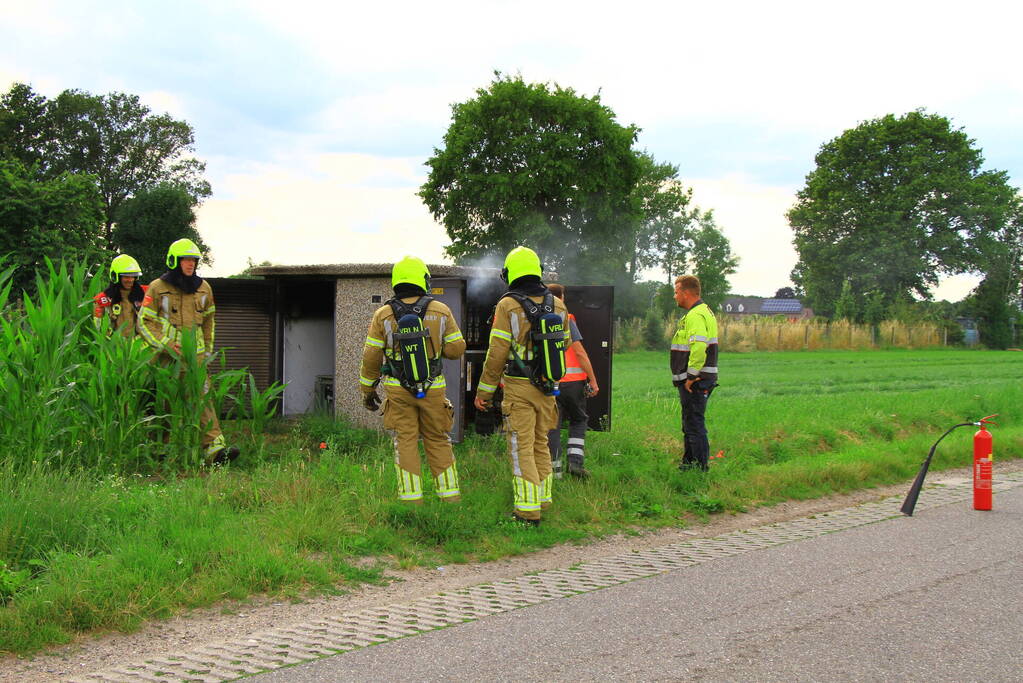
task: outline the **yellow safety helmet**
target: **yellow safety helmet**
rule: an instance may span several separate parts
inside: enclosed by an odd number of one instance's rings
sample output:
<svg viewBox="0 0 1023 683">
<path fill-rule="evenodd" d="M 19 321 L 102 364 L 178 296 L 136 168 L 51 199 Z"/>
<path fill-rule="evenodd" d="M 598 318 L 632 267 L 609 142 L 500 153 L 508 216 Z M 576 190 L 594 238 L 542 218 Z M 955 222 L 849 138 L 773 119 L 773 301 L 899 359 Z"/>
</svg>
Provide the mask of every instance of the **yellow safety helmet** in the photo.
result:
<svg viewBox="0 0 1023 683">
<path fill-rule="evenodd" d="M 111 263 L 109 272 L 111 281 L 117 283 L 122 276 L 128 276 L 141 277 L 141 269 L 136 259 L 126 254 L 121 254 L 114 258 Z"/>
<path fill-rule="evenodd" d="M 430 273 L 425 263 L 417 257 L 408 255 L 404 257 L 393 266 L 392 273 L 392 288 L 402 283 L 411 284 L 422 288 L 428 293 L 430 290 Z"/>
<path fill-rule="evenodd" d="M 175 241 L 171 244 L 168 250 L 166 261 L 168 268 L 173 269 L 177 267 L 181 258 L 191 257 L 192 258 L 201 259 L 202 255 L 197 245 L 192 241 L 186 238 Z"/>
<path fill-rule="evenodd" d="M 539 257 L 533 250 L 523 246 L 518 246 L 507 254 L 501 276 L 509 284 L 523 276 L 530 275 L 542 276 L 542 267 Z"/>
</svg>

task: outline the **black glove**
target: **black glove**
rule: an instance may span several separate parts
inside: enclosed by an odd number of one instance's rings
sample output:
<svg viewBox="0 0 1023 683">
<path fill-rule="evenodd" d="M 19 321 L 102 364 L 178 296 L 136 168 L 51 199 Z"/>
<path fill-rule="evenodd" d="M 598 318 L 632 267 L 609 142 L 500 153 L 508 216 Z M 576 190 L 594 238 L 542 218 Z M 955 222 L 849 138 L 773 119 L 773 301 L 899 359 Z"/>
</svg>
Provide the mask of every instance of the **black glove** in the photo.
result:
<svg viewBox="0 0 1023 683">
<path fill-rule="evenodd" d="M 381 400 L 375 392 L 369 393 L 364 396 L 364 404 L 367 409 L 374 412 L 378 410 L 381 404 Z"/>
</svg>

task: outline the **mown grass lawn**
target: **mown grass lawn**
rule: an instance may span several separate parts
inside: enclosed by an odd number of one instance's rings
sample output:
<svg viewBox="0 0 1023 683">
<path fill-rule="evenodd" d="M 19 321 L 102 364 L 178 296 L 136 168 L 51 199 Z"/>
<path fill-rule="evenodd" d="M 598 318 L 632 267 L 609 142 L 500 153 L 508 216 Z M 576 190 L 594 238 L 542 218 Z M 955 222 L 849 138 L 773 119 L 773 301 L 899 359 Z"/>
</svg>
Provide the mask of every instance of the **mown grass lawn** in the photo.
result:
<svg viewBox="0 0 1023 683">
<path fill-rule="evenodd" d="M 227 424 L 227 431 L 246 448 L 237 466 L 200 475 L 116 476 L 90 470 L 69 472 L 0 461 L 0 652 L 27 653 L 93 629 L 133 630 L 145 619 L 164 617 L 186 608 L 263 593 L 297 598 L 309 590 L 341 590 L 346 583 L 379 580 L 382 568 L 487 560 L 622 530 L 691 523 L 702 516 L 773 502 L 893 483 L 912 478 L 932 441 L 950 424 L 1000 412 L 995 434 L 995 460 L 1023 453 L 1023 353 L 945 350 L 723 354 L 721 386 L 712 397 L 708 414 L 712 451 L 724 450 L 709 474 L 676 471 L 681 449 L 678 399 L 669 382 L 665 352 L 617 355 L 614 367 L 614 431 L 588 437 L 589 482 L 557 481 L 554 506 L 539 530 L 510 524 L 511 486 L 501 438 L 472 438 L 456 448 L 463 488 L 463 503 L 452 507 L 431 499 L 419 509 L 396 503 L 389 444 L 379 436 L 322 417 L 279 428 L 276 434 L 249 436 L 246 423 Z M 962 429 L 941 444 L 934 469 L 969 465 L 971 433 Z"/>
</svg>

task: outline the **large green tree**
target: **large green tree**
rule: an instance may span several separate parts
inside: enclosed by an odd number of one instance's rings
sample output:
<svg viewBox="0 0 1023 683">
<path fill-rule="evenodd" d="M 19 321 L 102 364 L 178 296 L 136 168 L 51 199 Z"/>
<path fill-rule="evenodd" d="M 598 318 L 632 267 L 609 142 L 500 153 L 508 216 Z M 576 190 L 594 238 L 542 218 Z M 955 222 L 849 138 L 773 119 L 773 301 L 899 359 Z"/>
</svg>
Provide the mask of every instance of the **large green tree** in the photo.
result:
<svg viewBox="0 0 1023 683">
<path fill-rule="evenodd" d="M 9 259 L 6 263 L 16 267 L 14 282 L 16 287 L 29 287 L 35 272 L 43 267 L 47 258 L 55 261 L 64 258 L 96 262 L 105 257 L 98 229 L 103 223 L 102 201 L 92 178 L 83 175 L 63 174 L 52 179 L 38 179 L 33 170 L 17 160 L 0 158 L 0 255 Z"/>
<path fill-rule="evenodd" d="M 943 117 L 916 110 L 900 117 L 890 115 L 867 121 L 824 144 L 816 157 L 816 168 L 808 175 L 788 218 L 793 229 L 799 260 L 791 277 L 805 293 L 809 304 L 826 316 L 833 313 L 844 282 L 849 281 L 854 296 L 861 297 L 871 291 L 881 292 L 888 304 L 915 296 L 927 298 L 940 275 L 974 270 L 981 261 L 978 245 L 981 237 L 1002 228 L 1013 196 L 1003 171 L 982 171 L 983 156 L 973 141 Z"/>
<path fill-rule="evenodd" d="M 150 189 L 143 190 L 124 202 L 119 209 L 112 239 L 122 252 L 129 254 L 138 260 L 142 269 L 144 280 L 148 281 L 157 277 L 166 270 L 165 260 L 168 246 L 177 239 L 188 238 L 195 242 L 205 255 L 209 252 L 194 225 L 193 199 L 186 189 L 170 184 L 162 184 Z M 209 263 L 209 257 L 204 256 L 204 263 Z"/>
<path fill-rule="evenodd" d="M 132 195 L 162 183 L 172 183 L 185 188 L 195 201 L 210 195 L 210 186 L 203 176 L 205 164 L 194 157 L 194 131 L 188 123 L 165 114 L 155 114 L 134 95 L 116 92 L 97 96 L 80 90 L 66 90 L 51 100 L 37 94 L 26 84 L 15 84 L 0 100 L 0 152 L 34 165 L 43 178 L 54 178 L 64 173 L 85 173 L 94 176 L 103 202 L 104 212 L 102 236 L 112 248 L 112 232 L 118 209 Z"/>
<path fill-rule="evenodd" d="M 460 263 L 501 255 L 520 243 L 535 248 L 547 266 L 576 281 L 607 281 L 608 273 L 624 271 L 632 256 L 633 236 L 640 210 L 634 190 L 641 173 L 640 161 L 632 148 L 638 128 L 619 124 L 612 110 L 600 102 L 599 95 L 586 97 L 561 86 L 526 82 L 520 77 L 496 76 L 488 88 L 478 90 L 475 98 L 452 106 L 452 121 L 440 147 L 427 162 L 430 172 L 419 193 L 432 214 L 444 225 L 452 242 L 446 251 Z"/>
</svg>

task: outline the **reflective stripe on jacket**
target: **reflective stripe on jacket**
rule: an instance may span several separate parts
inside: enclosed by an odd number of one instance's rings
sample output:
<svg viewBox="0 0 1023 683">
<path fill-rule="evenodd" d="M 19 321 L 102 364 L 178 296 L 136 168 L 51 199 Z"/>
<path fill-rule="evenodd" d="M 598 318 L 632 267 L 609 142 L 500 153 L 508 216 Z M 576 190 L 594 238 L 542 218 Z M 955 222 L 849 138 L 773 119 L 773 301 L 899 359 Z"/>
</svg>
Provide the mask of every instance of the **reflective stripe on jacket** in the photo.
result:
<svg viewBox="0 0 1023 683">
<path fill-rule="evenodd" d="M 390 304 L 377 309 L 370 323 L 365 343 L 359 378 L 360 388 L 364 394 L 372 393 L 377 383 L 387 386 L 402 386 L 396 378 L 380 373 L 386 358 L 400 358 L 394 346 L 392 336 L 398 327 Z M 444 358 L 457 359 L 464 353 L 466 343 L 449 307 L 440 301 L 432 300 L 424 311 L 423 324 L 428 331 L 427 346 L 428 356 L 432 359 Z M 444 375 L 440 374 L 431 385 L 430 389 L 440 389 L 446 386 Z M 400 300 L 408 304 L 415 303 L 419 297 L 407 297 Z"/>
<path fill-rule="evenodd" d="M 143 339 L 158 351 L 164 351 L 169 344 L 180 342 L 183 331 L 201 327 L 201 334 L 197 334 L 197 353 L 212 352 L 214 347 L 215 327 L 215 305 L 211 286 L 204 280 L 195 293 L 189 294 L 162 279 L 157 279 L 150 284 L 139 313 L 138 330 Z"/>
<path fill-rule="evenodd" d="M 677 386 L 683 383 L 688 379 L 697 378 L 717 381 L 718 375 L 718 353 L 719 349 L 717 321 L 711 310 L 701 299 L 683 315 L 678 324 L 678 329 L 672 339 L 670 358 L 670 365 L 673 383 Z"/>
</svg>

